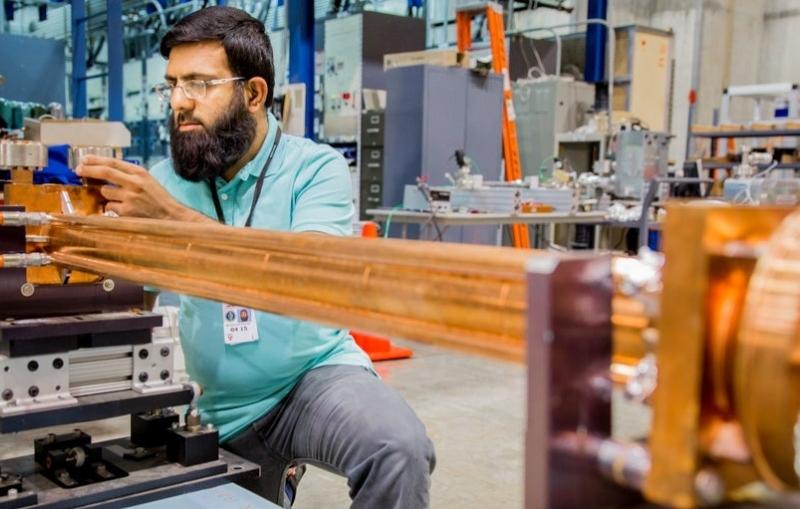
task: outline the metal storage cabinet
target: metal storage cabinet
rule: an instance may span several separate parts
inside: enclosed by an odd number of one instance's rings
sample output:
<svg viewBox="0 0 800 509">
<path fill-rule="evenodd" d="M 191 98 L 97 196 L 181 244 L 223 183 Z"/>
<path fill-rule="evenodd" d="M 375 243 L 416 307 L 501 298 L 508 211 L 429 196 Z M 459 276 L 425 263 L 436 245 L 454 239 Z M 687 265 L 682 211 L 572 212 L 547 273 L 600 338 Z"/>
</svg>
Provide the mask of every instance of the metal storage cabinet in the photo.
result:
<svg viewBox="0 0 800 509">
<path fill-rule="evenodd" d="M 502 77 L 494 74 L 484 77 L 462 68 L 421 65 L 387 70 L 387 104 L 385 124 L 384 181 L 383 206 L 393 207 L 402 203 L 404 185 L 415 183 L 417 177 L 425 177 L 430 185 L 449 185 L 444 173 L 457 170 L 454 151 L 461 148 L 474 162 L 473 171 L 482 174 L 485 180 L 498 180 L 501 176 L 502 145 L 501 140 Z M 445 240 L 487 243 L 494 243 L 496 229 L 492 227 L 470 227 L 465 232 L 463 228 L 451 228 Z"/>
</svg>

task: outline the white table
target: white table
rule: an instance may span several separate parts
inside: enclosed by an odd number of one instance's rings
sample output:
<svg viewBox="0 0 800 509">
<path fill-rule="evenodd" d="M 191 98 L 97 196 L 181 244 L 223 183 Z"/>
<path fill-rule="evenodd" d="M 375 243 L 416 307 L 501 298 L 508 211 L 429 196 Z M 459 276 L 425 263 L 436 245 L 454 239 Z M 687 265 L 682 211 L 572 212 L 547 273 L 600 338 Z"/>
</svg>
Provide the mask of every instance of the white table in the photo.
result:
<svg viewBox="0 0 800 509">
<path fill-rule="evenodd" d="M 594 245 L 595 250 L 599 247 L 600 231 L 600 226 L 609 222 L 605 212 L 587 212 L 565 213 L 558 212 L 507 214 L 484 213 L 445 212 L 435 214 L 436 222 L 444 231 L 449 226 L 498 225 L 497 245 L 502 245 L 502 226 L 515 224 L 536 225 L 547 225 L 547 239 L 553 245 L 555 229 L 553 225 L 560 224 L 590 224 L 595 226 Z M 385 209 L 369 209 L 365 212 L 377 221 L 386 222 L 391 216 L 391 221 L 401 225 L 401 238 L 407 238 L 409 224 L 420 224 L 426 231 L 422 238 L 431 238 L 430 229 L 433 219 L 433 214 L 429 212 Z"/>
</svg>

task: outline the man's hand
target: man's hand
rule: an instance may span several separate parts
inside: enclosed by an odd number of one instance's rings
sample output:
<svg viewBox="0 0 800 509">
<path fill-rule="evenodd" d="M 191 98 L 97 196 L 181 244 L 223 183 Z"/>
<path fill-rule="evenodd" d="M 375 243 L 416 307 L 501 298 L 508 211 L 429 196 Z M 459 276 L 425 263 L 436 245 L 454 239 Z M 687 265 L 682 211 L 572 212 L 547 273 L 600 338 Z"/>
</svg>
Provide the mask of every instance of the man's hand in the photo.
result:
<svg viewBox="0 0 800 509">
<path fill-rule="evenodd" d="M 84 178 L 95 179 L 109 182 L 112 185 L 103 185 L 100 190 L 103 197 L 108 200 L 105 211 L 111 211 L 121 216 L 127 216 L 188 221 L 212 221 L 214 220 L 180 204 L 143 168 L 119 159 L 96 156 L 85 156 L 76 170 L 77 174 Z"/>
</svg>

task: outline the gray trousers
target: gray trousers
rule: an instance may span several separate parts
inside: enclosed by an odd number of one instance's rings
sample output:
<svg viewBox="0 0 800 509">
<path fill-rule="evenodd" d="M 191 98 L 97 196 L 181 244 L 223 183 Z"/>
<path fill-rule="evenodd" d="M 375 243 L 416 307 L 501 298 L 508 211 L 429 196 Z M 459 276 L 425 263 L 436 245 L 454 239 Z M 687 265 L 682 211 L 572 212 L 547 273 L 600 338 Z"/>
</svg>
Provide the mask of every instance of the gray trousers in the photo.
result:
<svg viewBox="0 0 800 509">
<path fill-rule="evenodd" d="M 341 365 L 316 368 L 305 374 L 293 389 L 273 410 L 222 446 L 234 453 L 262 466 L 261 478 L 240 482 L 242 486 L 284 507 L 284 481 L 288 470 L 295 465 L 310 464 L 347 477 L 352 508 L 426 508 L 429 503 L 430 476 L 435 466 L 434 450 L 423 425 L 401 395 L 365 368 Z"/>
</svg>

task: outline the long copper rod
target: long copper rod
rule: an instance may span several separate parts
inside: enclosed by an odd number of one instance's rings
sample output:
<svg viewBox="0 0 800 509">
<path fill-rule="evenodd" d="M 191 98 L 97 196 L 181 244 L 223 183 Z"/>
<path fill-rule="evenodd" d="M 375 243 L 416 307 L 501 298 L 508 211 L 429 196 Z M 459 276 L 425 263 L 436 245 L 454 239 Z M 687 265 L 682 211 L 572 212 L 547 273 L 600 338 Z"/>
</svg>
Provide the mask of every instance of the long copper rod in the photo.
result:
<svg viewBox="0 0 800 509">
<path fill-rule="evenodd" d="M 58 216 L 48 229 L 50 255 L 57 264 L 187 294 L 232 303 L 339 327 L 381 332 L 388 335 L 420 340 L 521 362 L 524 352 L 525 264 L 536 252 L 481 246 L 285 233 L 211 225 L 121 218 Z"/>
</svg>

